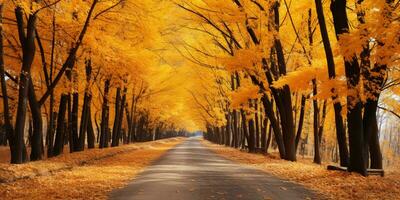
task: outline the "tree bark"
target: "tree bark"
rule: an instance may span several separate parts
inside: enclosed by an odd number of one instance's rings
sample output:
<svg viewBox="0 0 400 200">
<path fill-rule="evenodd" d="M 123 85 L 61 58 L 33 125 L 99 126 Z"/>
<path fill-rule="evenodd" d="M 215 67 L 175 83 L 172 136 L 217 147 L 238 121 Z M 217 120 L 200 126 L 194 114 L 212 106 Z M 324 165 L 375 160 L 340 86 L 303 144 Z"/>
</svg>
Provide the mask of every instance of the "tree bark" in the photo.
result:
<svg viewBox="0 0 400 200">
<path fill-rule="evenodd" d="M 255 118 L 255 129 L 256 127 L 255 132 L 256 136 L 255 141 L 255 147 L 258 148 L 260 147 L 260 126 L 259 109 L 258 100 L 259 99 L 255 100 L 255 109 L 256 111 L 254 116 Z"/>
<path fill-rule="evenodd" d="M 102 110 L 101 126 L 100 141 L 99 148 L 103 148 L 108 146 L 107 134 L 108 130 L 108 117 L 109 113 L 108 100 L 108 96 L 110 84 L 110 80 L 108 78 L 105 82 L 104 89 L 103 97 Z"/>
<path fill-rule="evenodd" d="M 334 103 L 335 121 L 336 130 L 336 134 L 338 142 L 339 147 L 340 163 L 341 166 L 348 166 L 348 149 L 347 145 L 346 136 L 342 115 L 341 116 L 342 107 L 339 101 L 338 103 L 338 97 L 335 93 L 335 89 L 332 87 L 332 99 Z M 323 41 L 325 51 L 328 67 L 328 73 L 330 79 L 334 79 L 336 76 L 334 59 L 327 29 L 321 0 L 315 0 L 318 20 L 320 27 L 321 36 Z"/>
<path fill-rule="evenodd" d="M 71 140 L 73 143 L 69 145 L 73 146 L 73 151 L 72 149 L 71 153 L 80 150 L 79 140 L 78 125 L 78 120 L 79 102 L 79 94 L 78 92 L 74 92 L 72 95 L 72 109 L 71 113 L 72 121 L 71 128 L 72 140 Z"/>
<path fill-rule="evenodd" d="M 122 99 L 120 103 L 120 106 L 119 111 L 120 109 L 118 120 L 118 126 L 117 138 L 118 138 L 116 142 L 116 146 L 119 146 L 119 142 L 121 138 L 122 140 L 122 125 L 124 114 L 124 109 L 126 102 L 126 98 L 127 88 L 125 87 L 122 93 Z"/>
<path fill-rule="evenodd" d="M 249 133 L 247 137 L 247 142 L 248 148 L 250 153 L 255 153 L 255 136 L 256 132 L 255 125 L 255 121 L 252 116 L 252 118 L 251 118 L 248 123 L 249 125 Z M 245 121 L 245 116 L 242 115 L 244 119 Z"/>
<path fill-rule="evenodd" d="M 88 149 L 96 148 L 95 147 L 95 136 L 92 122 L 91 115 L 91 107 L 90 105 L 88 109 L 87 122 L 88 120 L 87 129 L 87 137 Z"/>
<path fill-rule="evenodd" d="M 285 147 L 283 141 L 282 135 L 279 123 L 277 119 L 273 110 L 273 106 L 271 101 L 269 100 L 267 96 L 263 95 L 262 100 L 264 106 L 265 112 L 269 119 L 271 126 L 273 129 L 274 134 L 276 142 L 280 155 L 281 159 L 285 158 L 286 150 L 285 152 Z"/>
<path fill-rule="evenodd" d="M 320 124 L 319 116 L 319 112 L 318 103 L 316 99 L 313 99 L 313 124 L 314 142 L 314 163 L 321 164 L 320 147 L 319 128 L 319 122 Z M 317 89 L 316 80 L 314 79 L 312 80 L 313 88 L 313 95 L 315 96 L 317 93 Z"/>
<path fill-rule="evenodd" d="M 31 140 L 31 151 L 30 160 L 32 161 L 41 160 L 44 153 L 43 140 L 43 124 L 40 106 L 37 102 L 37 101 L 34 88 L 34 86 L 31 78 L 29 81 L 29 89 L 28 94 L 29 98 L 29 102 L 31 110 L 33 125 L 33 134 Z"/>
<path fill-rule="evenodd" d="M 67 108 L 68 101 L 69 95 L 67 94 L 62 94 L 61 97 L 60 101 L 58 114 L 57 121 L 57 126 L 56 135 L 53 152 L 52 155 L 55 156 L 60 155 L 63 151 L 64 147 L 64 143 L 66 132 L 65 119 Z"/>
<path fill-rule="evenodd" d="M 295 142 L 295 146 L 296 152 L 297 152 L 299 141 L 300 141 L 303 127 L 305 114 L 305 109 L 306 97 L 303 95 L 302 94 L 301 103 L 299 121 L 296 135 Z"/>
<path fill-rule="evenodd" d="M 120 115 L 120 111 L 121 97 L 121 88 L 117 88 L 116 98 L 115 103 L 115 112 L 114 123 L 112 137 L 112 142 L 111 146 L 113 147 L 118 146 L 118 142 L 119 138 L 118 139 L 119 131 L 119 126 L 120 118 L 119 120 Z"/>
<path fill-rule="evenodd" d="M 27 25 L 27 29 L 26 34 L 24 28 L 24 20 L 23 9 L 18 6 L 15 10 L 16 20 L 17 18 L 18 31 L 23 53 L 23 58 L 21 70 L 20 75 L 18 97 L 18 104 L 16 117 L 15 132 L 13 144 L 15 149 L 15 155 L 11 161 L 12 163 L 17 164 L 23 163 L 27 161 L 26 148 L 24 142 L 25 120 L 26 120 L 27 104 L 30 79 L 30 73 L 35 54 L 35 28 L 36 16 L 33 14 L 29 15 Z"/>
<path fill-rule="evenodd" d="M 364 140 L 362 112 L 362 104 L 361 99 L 359 95 L 358 88 L 360 77 L 360 67 L 357 58 L 353 54 L 351 59 L 345 59 L 345 70 L 347 81 L 347 88 L 350 93 L 347 97 L 347 114 L 348 130 L 349 138 L 350 156 L 350 160 L 348 170 L 351 171 L 357 172 L 365 176 L 367 175 L 363 146 Z M 331 2 L 331 7 L 336 35 L 338 40 L 340 35 L 345 33 L 349 33 L 349 28 L 347 15 L 346 10 L 346 0 L 336 0 Z"/>
</svg>

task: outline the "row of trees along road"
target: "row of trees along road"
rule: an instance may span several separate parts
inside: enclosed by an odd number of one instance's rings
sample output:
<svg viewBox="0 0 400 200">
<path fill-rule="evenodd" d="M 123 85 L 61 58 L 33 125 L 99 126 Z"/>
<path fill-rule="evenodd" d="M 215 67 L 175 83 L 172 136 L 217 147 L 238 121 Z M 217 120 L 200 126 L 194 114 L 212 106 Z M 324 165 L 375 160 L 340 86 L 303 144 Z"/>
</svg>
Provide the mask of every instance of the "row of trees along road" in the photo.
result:
<svg viewBox="0 0 400 200">
<path fill-rule="evenodd" d="M 207 74 L 210 80 L 199 79 L 198 83 L 207 89 L 192 91 L 193 100 L 200 115 L 199 119 L 205 127 L 204 137 L 213 142 L 237 148 L 248 149 L 249 152 L 267 152 L 270 146 L 277 148 L 282 159 L 296 161 L 297 154 L 313 154 L 315 163 L 321 163 L 321 157 L 324 152 L 328 161 L 332 160 L 351 171 L 367 176 L 367 168 L 383 169 L 381 146 L 386 134 L 382 127 L 391 121 L 382 120 L 378 123 L 377 113 L 392 115 L 391 120 L 399 120 L 398 115 L 399 70 L 398 66 L 399 38 L 399 2 L 388 0 L 371 1 L 367 0 L 349 1 L 343 0 L 321 1 L 276 1 L 236 0 L 220 2 L 204 0 L 198 1 L 178 1 L 177 3 L 189 24 L 186 28 L 200 40 L 208 41 L 201 44 L 188 40 L 184 42 L 178 51 L 197 67 L 193 67 L 199 75 Z M 308 147 L 309 141 L 313 141 L 313 148 Z M 204 43 L 213 44 L 204 48 Z M 394 151 L 399 152 L 397 146 Z"/>
<path fill-rule="evenodd" d="M 160 36 L 157 25 L 157 19 L 151 18 L 152 12 L 149 8 L 156 8 L 161 5 L 153 1 L 134 2 L 121 0 L 115 1 L 101 1 L 97 0 L 85 1 L 65 1 L 61 0 L 49 1 L 6 1 L 0 3 L 0 72 L 2 103 L 3 131 L 0 136 L 0 144 L 10 146 L 11 162 L 18 164 L 59 155 L 65 150 L 64 146 L 68 144 L 70 152 L 83 151 L 85 147 L 94 149 L 97 142 L 99 148 L 119 146 L 121 141 L 125 144 L 138 141 L 147 141 L 169 137 L 182 136 L 187 134 L 175 123 L 173 114 L 166 114 L 162 108 L 153 105 L 166 103 L 157 101 L 159 93 L 165 92 L 166 88 L 153 88 L 149 81 L 153 80 L 153 85 L 164 81 L 162 72 L 157 74 L 151 66 L 159 66 L 157 58 L 152 51 L 153 42 L 159 40 Z"/>
</svg>

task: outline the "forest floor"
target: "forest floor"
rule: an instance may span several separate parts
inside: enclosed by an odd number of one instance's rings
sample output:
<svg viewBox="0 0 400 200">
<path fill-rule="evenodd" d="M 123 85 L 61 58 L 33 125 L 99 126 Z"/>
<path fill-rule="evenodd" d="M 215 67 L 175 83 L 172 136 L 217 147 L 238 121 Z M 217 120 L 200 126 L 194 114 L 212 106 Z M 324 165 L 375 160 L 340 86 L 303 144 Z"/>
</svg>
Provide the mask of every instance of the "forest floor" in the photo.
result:
<svg viewBox="0 0 400 200">
<path fill-rule="evenodd" d="M 277 176 L 303 185 L 318 192 L 322 195 L 332 199 L 384 199 L 391 200 L 400 198 L 400 172 L 396 170 L 385 171 L 385 177 L 375 176 L 363 177 L 357 174 L 337 171 L 328 171 L 325 165 L 317 165 L 312 163 L 312 160 L 299 158 L 297 162 L 293 162 L 281 160 L 278 155 L 272 154 L 273 155 L 252 154 L 232 148 L 214 144 L 207 141 L 203 141 L 210 149 L 224 157 L 237 162 L 255 167 Z"/>
<path fill-rule="evenodd" d="M 137 174 L 167 151 L 183 141 L 183 138 L 171 138 L 157 141 L 125 145 L 119 147 L 104 149 L 93 149 L 71 154 L 67 153 L 59 156 L 41 161 L 31 162 L 19 165 L 15 165 L 0 163 L 0 199 L 43 199 L 44 196 L 47 199 L 106 199 L 109 192 L 113 189 L 123 187 Z"/>
</svg>

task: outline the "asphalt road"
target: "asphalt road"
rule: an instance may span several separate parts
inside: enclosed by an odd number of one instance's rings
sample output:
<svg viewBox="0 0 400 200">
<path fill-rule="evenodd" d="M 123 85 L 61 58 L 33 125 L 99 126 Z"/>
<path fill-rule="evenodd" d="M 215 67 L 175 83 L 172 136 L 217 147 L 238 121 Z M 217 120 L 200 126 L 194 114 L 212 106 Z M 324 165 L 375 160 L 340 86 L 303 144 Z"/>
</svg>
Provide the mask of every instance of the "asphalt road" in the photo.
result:
<svg viewBox="0 0 400 200">
<path fill-rule="evenodd" d="M 131 183 L 124 188 L 115 190 L 110 194 L 109 198 L 119 200 L 186 200 L 239 199 L 243 200 L 272 199 L 292 200 L 301 199 L 317 199 L 317 196 L 312 192 L 299 185 L 281 179 L 256 169 L 237 164 L 222 157 L 216 154 L 200 143 L 199 139 L 191 138 L 183 143 L 172 149 L 135 178 Z"/>
</svg>

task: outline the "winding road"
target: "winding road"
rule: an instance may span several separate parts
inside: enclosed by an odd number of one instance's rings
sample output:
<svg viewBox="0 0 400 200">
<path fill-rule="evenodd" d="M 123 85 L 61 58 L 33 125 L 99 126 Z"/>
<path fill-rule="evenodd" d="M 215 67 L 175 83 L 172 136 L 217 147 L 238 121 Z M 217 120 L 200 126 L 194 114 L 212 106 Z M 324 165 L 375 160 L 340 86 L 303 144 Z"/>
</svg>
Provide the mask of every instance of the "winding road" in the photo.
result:
<svg viewBox="0 0 400 200">
<path fill-rule="evenodd" d="M 112 191 L 108 198 L 118 200 L 201 200 L 223 199 L 227 200 L 234 199 L 252 200 L 279 199 L 285 200 L 308 199 L 317 199 L 317 195 L 301 186 L 274 176 L 254 168 L 244 166 L 223 158 L 205 147 L 198 138 L 189 138 L 184 142 L 169 151 L 141 173 L 129 184 L 124 188 Z"/>
</svg>

